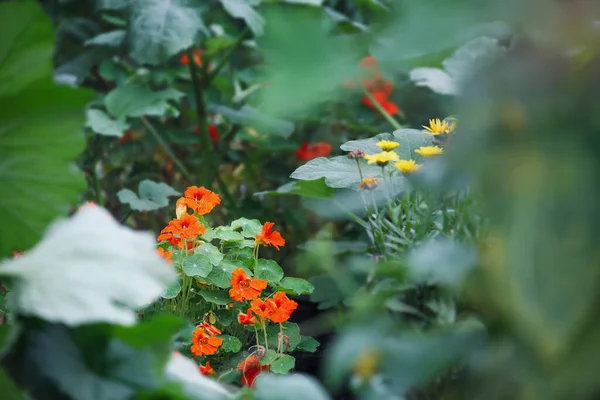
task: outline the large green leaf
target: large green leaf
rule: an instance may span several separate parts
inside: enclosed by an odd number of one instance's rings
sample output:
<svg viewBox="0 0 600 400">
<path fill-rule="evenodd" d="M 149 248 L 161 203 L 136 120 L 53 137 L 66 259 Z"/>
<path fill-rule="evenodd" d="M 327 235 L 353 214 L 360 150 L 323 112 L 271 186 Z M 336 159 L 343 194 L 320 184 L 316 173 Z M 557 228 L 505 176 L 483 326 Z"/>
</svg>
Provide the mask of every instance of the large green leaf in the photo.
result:
<svg viewBox="0 0 600 400">
<path fill-rule="evenodd" d="M 176 101 L 184 94 L 172 88 L 169 88 L 158 91 L 154 91 L 147 86 L 135 84 L 125 84 L 112 90 L 105 98 L 105 105 L 110 114 L 114 116 L 118 119 L 123 120 L 127 117 L 141 117 L 146 115 L 157 116 L 163 116 L 174 108 L 168 101 Z"/>
<path fill-rule="evenodd" d="M 21 400 L 24 398 L 22 394 L 16 385 L 13 381 L 4 370 L 4 369 L 0 367 L 0 388 L 2 388 L 2 395 L 3 400 Z"/>
<path fill-rule="evenodd" d="M 291 174 L 291 178 L 301 180 L 306 180 L 311 181 L 323 178 L 328 186 L 334 188 L 357 188 L 361 181 L 359 172 L 356 161 L 345 156 L 335 156 L 337 157 L 327 158 L 321 157 L 311 160 L 297 169 Z M 381 179 L 381 168 L 375 165 L 368 165 L 364 162 L 361 166 L 364 177 L 375 177 Z"/>
<path fill-rule="evenodd" d="M 207 276 L 207 280 L 213 284 L 221 288 L 229 288 L 232 276 L 232 272 L 240 266 L 223 259 L 218 265 L 213 267 L 211 273 Z"/>
<path fill-rule="evenodd" d="M 215 112 L 221 114 L 232 122 L 238 124 L 252 127 L 265 134 L 272 135 L 276 135 L 285 138 L 289 137 L 293 132 L 295 128 L 293 123 L 285 120 L 276 118 L 262 114 L 256 109 L 247 105 L 243 106 L 239 111 L 222 105 L 214 105 L 209 108 Z"/>
<path fill-rule="evenodd" d="M 186 257 L 183 262 L 182 267 L 185 274 L 189 276 L 194 276 L 207 277 L 212 270 L 213 266 L 211 263 L 209 258 L 202 254 L 195 254 Z"/>
<path fill-rule="evenodd" d="M 58 216 L 67 214 L 85 187 L 85 182 L 81 173 L 69 163 L 77 157 L 84 148 L 85 141 L 81 131 L 84 120 L 83 108 L 90 95 L 82 91 L 56 86 L 52 81 L 52 68 L 50 56 L 53 49 L 52 39 L 53 34 L 50 22 L 35 2 L 2 2 L 0 6 L 0 108 L 0 186 L 2 190 L 0 197 L 0 258 L 8 256 L 14 250 L 29 248 L 37 242 L 49 222 Z"/>
<path fill-rule="evenodd" d="M 254 34 L 259 35 L 263 34 L 264 19 L 253 9 L 251 1 L 245 0 L 220 0 L 226 11 L 233 17 L 243 19 Z"/>
<path fill-rule="evenodd" d="M 262 229 L 262 225 L 259 220 L 255 219 L 251 220 L 243 217 L 233 221 L 230 225 L 232 229 L 236 230 L 242 228 L 241 232 L 244 237 L 249 238 L 253 238 L 257 235 L 261 233 Z"/>
<path fill-rule="evenodd" d="M 279 358 L 271 364 L 271 371 L 276 374 L 286 374 L 295 367 L 295 357 L 285 354 Z"/>
<path fill-rule="evenodd" d="M 163 258 L 155 253 L 156 244 L 153 234 L 137 232 L 122 226 L 104 209 L 97 207 L 85 207 L 69 219 L 54 223 L 39 244 L 22 256 L 0 264 L 0 276 L 6 276 L 15 280 L 14 293 L 14 306 L 17 313 L 36 316 L 52 322 L 60 322 L 67 325 L 77 325 L 94 322 L 106 322 L 126 325 L 133 324 L 136 319 L 136 309 L 156 299 L 170 283 L 175 280 L 176 275 Z"/>
<path fill-rule="evenodd" d="M 124 133 L 130 126 L 127 122 L 113 119 L 103 111 L 96 109 L 89 109 L 86 113 L 87 119 L 86 126 L 92 129 L 96 133 L 108 136 L 122 137 Z"/>
<path fill-rule="evenodd" d="M 415 155 L 414 150 L 422 146 L 431 146 L 434 136 L 427 134 L 415 129 L 400 129 L 391 134 L 387 133 L 383 133 L 370 138 L 357 140 L 348 141 L 340 146 L 341 150 L 348 151 L 361 150 L 367 154 L 376 154 L 383 150 L 375 144 L 381 140 L 389 140 L 397 142 L 401 145 L 394 150 L 398 154 L 400 159 L 408 160 L 413 159 Z"/>
<path fill-rule="evenodd" d="M 217 247 L 209 243 L 203 243 L 194 249 L 195 254 L 200 254 L 205 256 L 209 259 L 211 264 L 215 266 L 219 265 L 219 263 L 223 260 L 224 256 Z"/>
<path fill-rule="evenodd" d="M 122 204 L 129 204 L 132 210 L 143 211 L 147 211 L 159 209 L 168 206 L 169 202 L 169 197 L 182 195 L 181 193 L 176 191 L 171 187 L 164 183 L 159 183 L 149 180 L 142 180 L 138 187 L 139 196 L 129 189 L 123 189 L 118 192 L 117 195 Z"/>
<path fill-rule="evenodd" d="M 314 291 L 314 286 L 309 282 L 303 279 L 294 277 L 285 277 L 279 282 L 279 286 L 291 292 L 296 295 L 310 294 Z"/>
<path fill-rule="evenodd" d="M 236 353 L 240 351 L 242 346 L 241 342 L 237 337 L 228 335 L 219 335 L 218 337 L 222 339 L 223 341 L 222 345 L 219 349 L 225 352 L 232 352 Z"/>
<path fill-rule="evenodd" d="M 262 259 L 258 259 L 254 272 L 256 278 L 265 280 L 272 283 L 277 283 L 283 278 L 284 274 L 282 269 L 274 260 Z"/>
<path fill-rule="evenodd" d="M 159 65 L 181 51 L 193 46 L 202 25 L 197 11 L 193 8 L 186 6 L 185 0 L 145 0 L 137 2 L 131 15 L 130 28 L 130 36 L 131 56 L 141 64 Z"/>
<path fill-rule="evenodd" d="M 325 184 L 325 180 L 321 178 L 321 179 L 301 181 L 293 181 L 286 184 L 273 191 L 268 191 L 256 193 L 255 196 L 272 195 L 295 195 L 320 199 L 330 199 L 335 194 L 335 190 Z"/>
</svg>

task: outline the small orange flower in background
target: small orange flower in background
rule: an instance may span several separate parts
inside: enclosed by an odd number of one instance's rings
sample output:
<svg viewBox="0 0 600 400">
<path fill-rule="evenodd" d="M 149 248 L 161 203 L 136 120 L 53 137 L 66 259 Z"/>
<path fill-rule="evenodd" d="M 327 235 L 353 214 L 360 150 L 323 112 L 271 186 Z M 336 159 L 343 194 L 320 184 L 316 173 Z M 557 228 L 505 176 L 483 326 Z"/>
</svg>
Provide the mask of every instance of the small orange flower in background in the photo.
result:
<svg viewBox="0 0 600 400">
<path fill-rule="evenodd" d="M 140 132 L 132 130 L 126 130 L 123 135 L 119 139 L 119 143 L 122 144 L 139 139 L 142 135 Z"/>
<path fill-rule="evenodd" d="M 396 104 L 389 100 L 389 96 L 393 93 L 393 84 L 384 78 L 379 68 L 377 61 L 374 57 L 369 56 L 364 58 L 359 65 L 365 70 L 368 77 L 361 80 L 362 86 L 370 93 L 373 98 L 388 114 L 393 115 L 397 114 L 401 112 L 400 108 Z M 375 109 L 376 107 L 372 100 L 366 95 L 362 97 L 362 103 L 367 107 Z"/>
<path fill-rule="evenodd" d="M 260 365 L 260 360 L 257 355 L 253 355 L 245 359 L 240 362 L 237 367 L 238 371 L 242 372 L 242 376 L 241 383 L 246 386 L 252 387 L 254 386 L 254 382 L 258 375 L 265 370 L 266 370 L 270 367 L 267 365 Z"/>
<path fill-rule="evenodd" d="M 13 259 L 16 258 L 20 257 L 24 255 L 24 251 L 16 250 L 12 252 L 12 257 Z"/>
<path fill-rule="evenodd" d="M 204 322 L 197 326 L 198 329 L 204 329 L 204 330 L 208 335 L 212 336 L 216 336 L 221 334 L 222 332 L 217 328 L 213 325 L 207 322 Z"/>
<path fill-rule="evenodd" d="M 273 297 L 272 301 L 275 306 L 269 318 L 272 322 L 277 323 L 281 323 L 287 321 L 290 317 L 294 310 L 298 307 L 298 303 L 288 298 L 284 292 L 277 292 Z"/>
<path fill-rule="evenodd" d="M 246 314 L 245 314 L 241 312 L 239 313 L 237 318 L 239 323 L 242 325 L 253 325 L 257 323 L 256 317 L 253 314 L 251 309 L 248 309 Z"/>
<path fill-rule="evenodd" d="M 157 251 L 158 254 L 170 263 L 171 263 L 172 252 L 166 250 L 162 248 L 158 248 Z"/>
<path fill-rule="evenodd" d="M 267 320 L 270 318 L 276 307 L 275 303 L 270 299 L 263 300 L 258 298 L 251 302 L 251 306 L 250 310 L 263 321 Z"/>
<path fill-rule="evenodd" d="M 221 202 L 219 195 L 203 187 L 192 186 L 188 187 L 184 193 L 184 198 L 186 199 L 186 203 L 188 207 L 193 209 L 197 213 L 201 215 L 205 215 L 212 211 L 213 208 Z"/>
<path fill-rule="evenodd" d="M 305 142 L 297 149 L 296 155 L 299 160 L 306 161 L 319 157 L 326 157 L 331 154 L 332 146 L 325 142 L 320 142 L 312 144 Z"/>
<path fill-rule="evenodd" d="M 222 344 L 223 340 L 219 338 L 210 335 L 202 328 L 197 328 L 193 333 L 192 341 L 192 345 L 189 350 L 195 355 L 198 356 L 210 355 L 216 353 L 218 349 Z"/>
<path fill-rule="evenodd" d="M 205 362 L 207 363 L 204 366 L 202 365 L 199 366 L 199 371 L 200 369 L 201 374 L 208 376 L 216 375 L 216 371 L 211 367 L 209 362 Z"/>
<path fill-rule="evenodd" d="M 245 271 L 241 268 L 237 268 L 232 273 L 231 285 L 232 287 L 229 291 L 230 298 L 236 301 L 242 301 L 256 299 L 267 286 L 267 281 L 255 278 L 247 278 Z"/>
<path fill-rule="evenodd" d="M 214 124 L 210 124 L 208 127 L 209 135 L 212 140 L 213 144 L 215 144 L 219 141 L 220 137 L 219 131 L 218 130 Z M 195 133 L 200 133 L 200 129 L 198 125 L 196 125 L 195 129 Z"/>
<path fill-rule="evenodd" d="M 373 91 L 375 92 L 370 92 L 374 99 L 388 114 L 393 115 L 398 114 L 400 110 L 398 106 L 394 103 L 388 100 L 389 95 L 384 92 L 378 91 Z M 370 108 L 376 108 L 375 104 L 371 100 L 370 98 L 365 95 L 362 98 L 362 103 Z"/>
<path fill-rule="evenodd" d="M 199 221 L 197 217 L 191 214 L 187 214 L 178 219 L 178 218 L 171 220 L 168 224 L 160 233 L 157 241 L 170 240 L 173 235 L 178 235 L 180 239 L 193 239 L 202 234 L 207 230 Z"/>
<path fill-rule="evenodd" d="M 273 245 L 278 251 L 280 246 L 285 246 L 285 241 L 281 235 L 278 231 L 273 231 L 274 222 L 266 222 L 263 226 L 260 234 L 256 235 L 255 240 L 255 245 Z"/>
<path fill-rule="evenodd" d="M 194 49 L 193 52 L 193 57 L 194 61 L 197 66 L 202 66 L 203 64 L 201 58 L 202 53 L 202 49 Z M 189 63 L 189 57 L 187 53 L 185 53 L 181 55 L 180 60 L 180 64 L 184 65 L 188 65 Z"/>
</svg>

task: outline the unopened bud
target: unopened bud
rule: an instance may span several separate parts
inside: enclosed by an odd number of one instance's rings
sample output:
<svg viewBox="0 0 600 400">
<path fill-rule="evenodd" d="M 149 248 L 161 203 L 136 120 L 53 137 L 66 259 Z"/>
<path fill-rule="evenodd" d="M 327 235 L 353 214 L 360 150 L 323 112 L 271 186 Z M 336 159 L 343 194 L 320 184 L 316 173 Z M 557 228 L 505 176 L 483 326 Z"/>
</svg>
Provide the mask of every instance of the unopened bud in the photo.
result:
<svg viewBox="0 0 600 400">
<path fill-rule="evenodd" d="M 185 198 L 181 197 L 183 198 L 178 199 L 176 205 L 176 213 L 177 219 L 181 219 L 187 212 L 187 206 L 185 203 Z"/>
<path fill-rule="evenodd" d="M 354 150 L 350 152 L 349 152 L 347 156 L 351 159 L 359 159 L 364 157 L 365 156 L 365 152 L 361 150 Z"/>
</svg>

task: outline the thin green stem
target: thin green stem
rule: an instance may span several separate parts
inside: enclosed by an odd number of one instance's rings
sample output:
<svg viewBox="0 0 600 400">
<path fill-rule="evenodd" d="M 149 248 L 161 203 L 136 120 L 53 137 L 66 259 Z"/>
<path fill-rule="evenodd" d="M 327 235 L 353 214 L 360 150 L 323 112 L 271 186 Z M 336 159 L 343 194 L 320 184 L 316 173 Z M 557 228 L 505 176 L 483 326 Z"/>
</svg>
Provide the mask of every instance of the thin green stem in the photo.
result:
<svg viewBox="0 0 600 400">
<path fill-rule="evenodd" d="M 232 44 L 216 66 L 212 69 L 210 73 L 206 75 L 205 86 L 211 83 L 221 70 L 227 63 L 231 55 L 243 42 L 249 32 L 249 28 L 245 28 L 243 32 L 239 35 L 235 42 Z"/>
<path fill-rule="evenodd" d="M 268 340 L 266 328 L 266 325 L 263 325 L 263 330 L 265 343 L 265 347 L 266 351 L 270 350 L 268 348 Z"/>
<path fill-rule="evenodd" d="M 159 133 L 149 121 L 146 117 L 141 117 L 140 119 L 144 125 L 156 140 L 182 173 L 188 181 L 192 181 L 192 177 L 189 171 L 182 162 L 175 154 L 167 142 L 162 137 Z"/>
<path fill-rule="evenodd" d="M 365 87 L 361 84 L 360 85 L 364 93 L 371 102 L 384 118 L 396 129 L 401 129 L 402 127 L 381 105 Z"/>
<path fill-rule="evenodd" d="M 104 206 L 104 202 L 102 194 L 102 191 L 95 165 L 94 165 L 91 170 L 91 174 L 94 186 L 95 195 L 96 199 L 96 203 L 100 206 Z"/>
</svg>

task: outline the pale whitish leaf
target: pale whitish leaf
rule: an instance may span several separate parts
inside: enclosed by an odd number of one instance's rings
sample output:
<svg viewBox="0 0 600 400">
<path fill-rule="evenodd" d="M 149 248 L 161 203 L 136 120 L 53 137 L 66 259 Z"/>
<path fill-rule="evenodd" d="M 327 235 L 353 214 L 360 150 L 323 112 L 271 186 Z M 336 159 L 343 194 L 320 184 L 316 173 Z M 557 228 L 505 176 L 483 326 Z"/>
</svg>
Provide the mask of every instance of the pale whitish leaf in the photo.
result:
<svg viewBox="0 0 600 400">
<path fill-rule="evenodd" d="M 112 136 L 121 137 L 130 126 L 127 122 L 113 119 L 103 111 L 96 109 L 88 109 L 86 113 L 87 117 L 86 126 L 92 129 L 96 133 L 108 136 Z"/>
<path fill-rule="evenodd" d="M 263 35 L 264 19 L 254 10 L 250 1 L 246 0 L 221 0 L 221 2 L 226 11 L 233 17 L 243 19 L 255 35 Z"/>
<path fill-rule="evenodd" d="M 120 46 L 125 38 L 126 34 L 126 30 L 113 30 L 115 31 L 106 32 L 98 35 L 84 42 L 86 46 L 95 45 L 100 45 L 105 46 L 116 47 Z"/>
<path fill-rule="evenodd" d="M 202 24 L 196 10 L 185 6 L 182 1 L 172 0 L 146 0 L 137 4 L 131 17 L 130 40 L 132 57 L 141 64 L 157 65 L 178 53 L 193 46 Z"/>
<path fill-rule="evenodd" d="M 165 289 L 161 295 L 162 298 L 168 299 L 176 297 L 181 291 L 181 284 L 177 281 L 176 281 L 170 285 L 166 288 Z"/>
<path fill-rule="evenodd" d="M 105 98 L 105 104 L 109 113 L 119 119 L 124 119 L 127 117 L 141 117 L 146 115 L 159 116 L 163 116 L 171 107 L 168 102 L 177 100 L 183 96 L 183 93 L 171 88 L 158 91 L 154 91 L 147 86 L 134 84 L 126 84 L 113 89 Z"/>
<path fill-rule="evenodd" d="M 233 221 L 230 225 L 232 229 L 236 230 L 242 227 L 242 235 L 249 238 L 253 238 L 260 233 L 262 229 L 262 225 L 259 220 L 253 219 L 251 220 L 243 217 Z"/>
<path fill-rule="evenodd" d="M 330 398 L 325 390 L 316 379 L 306 375 L 298 374 L 293 374 L 284 376 L 272 374 L 260 374 L 257 378 L 254 393 L 256 397 L 262 400 L 329 400 Z"/>
<path fill-rule="evenodd" d="M 352 140 L 344 143 L 339 147 L 344 151 L 350 152 L 353 151 L 358 150 L 362 151 L 366 154 L 374 154 L 378 153 L 383 150 L 375 144 L 381 140 L 385 140 L 396 141 L 393 136 L 389 133 L 381 133 L 376 136 L 364 139 Z"/>
<path fill-rule="evenodd" d="M 0 264 L 0 274 L 15 279 L 14 294 L 14 304 L 18 313 L 36 316 L 48 321 L 61 323 L 72 326 L 88 323 L 104 322 L 116 324 L 133 325 L 137 317 L 135 310 L 157 298 L 176 278 L 176 274 L 166 261 L 156 253 L 156 242 L 153 234 L 134 231 L 121 225 L 104 209 L 97 207 L 85 207 L 67 220 L 57 221 L 49 228 L 41 242 L 23 256 Z"/>
<path fill-rule="evenodd" d="M 189 395 L 199 399 L 210 400 L 215 400 L 230 399 L 234 397 L 231 392 L 224 386 L 220 384 L 215 380 L 205 376 L 200 373 L 197 364 L 191 360 L 178 353 L 174 353 L 171 357 L 166 366 L 166 376 L 168 380 L 180 383 L 183 387 L 185 392 Z"/>
<path fill-rule="evenodd" d="M 415 68 L 410 71 L 410 79 L 418 86 L 422 86 L 430 88 L 434 92 L 444 95 L 454 95 L 458 93 L 455 83 L 451 76 L 446 72 L 438 68 Z"/>
<path fill-rule="evenodd" d="M 215 238 L 227 242 L 240 242 L 244 240 L 244 236 L 240 233 L 235 231 L 231 228 L 225 227 L 219 227 L 215 229 Z"/>
<path fill-rule="evenodd" d="M 158 183 L 147 179 L 140 182 L 138 189 L 139 196 L 129 189 L 122 189 L 116 194 L 122 204 L 129 204 L 132 210 L 143 211 L 149 211 L 159 209 L 168 206 L 169 202 L 169 197 L 178 196 L 181 194 L 165 183 Z"/>
<path fill-rule="evenodd" d="M 311 160 L 304 165 L 295 170 L 290 177 L 294 179 L 303 180 L 315 180 L 320 178 L 324 178 L 327 185 L 333 188 L 357 188 L 361 180 L 356 161 L 345 156 L 336 156 L 338 157 L 328 158 L 321 157 Z M 361 166 L 364 177 L 375 177 L 381 179 L 381 168 L 375 165 L 368 165 L 364 162 Z"/>
</svg>

